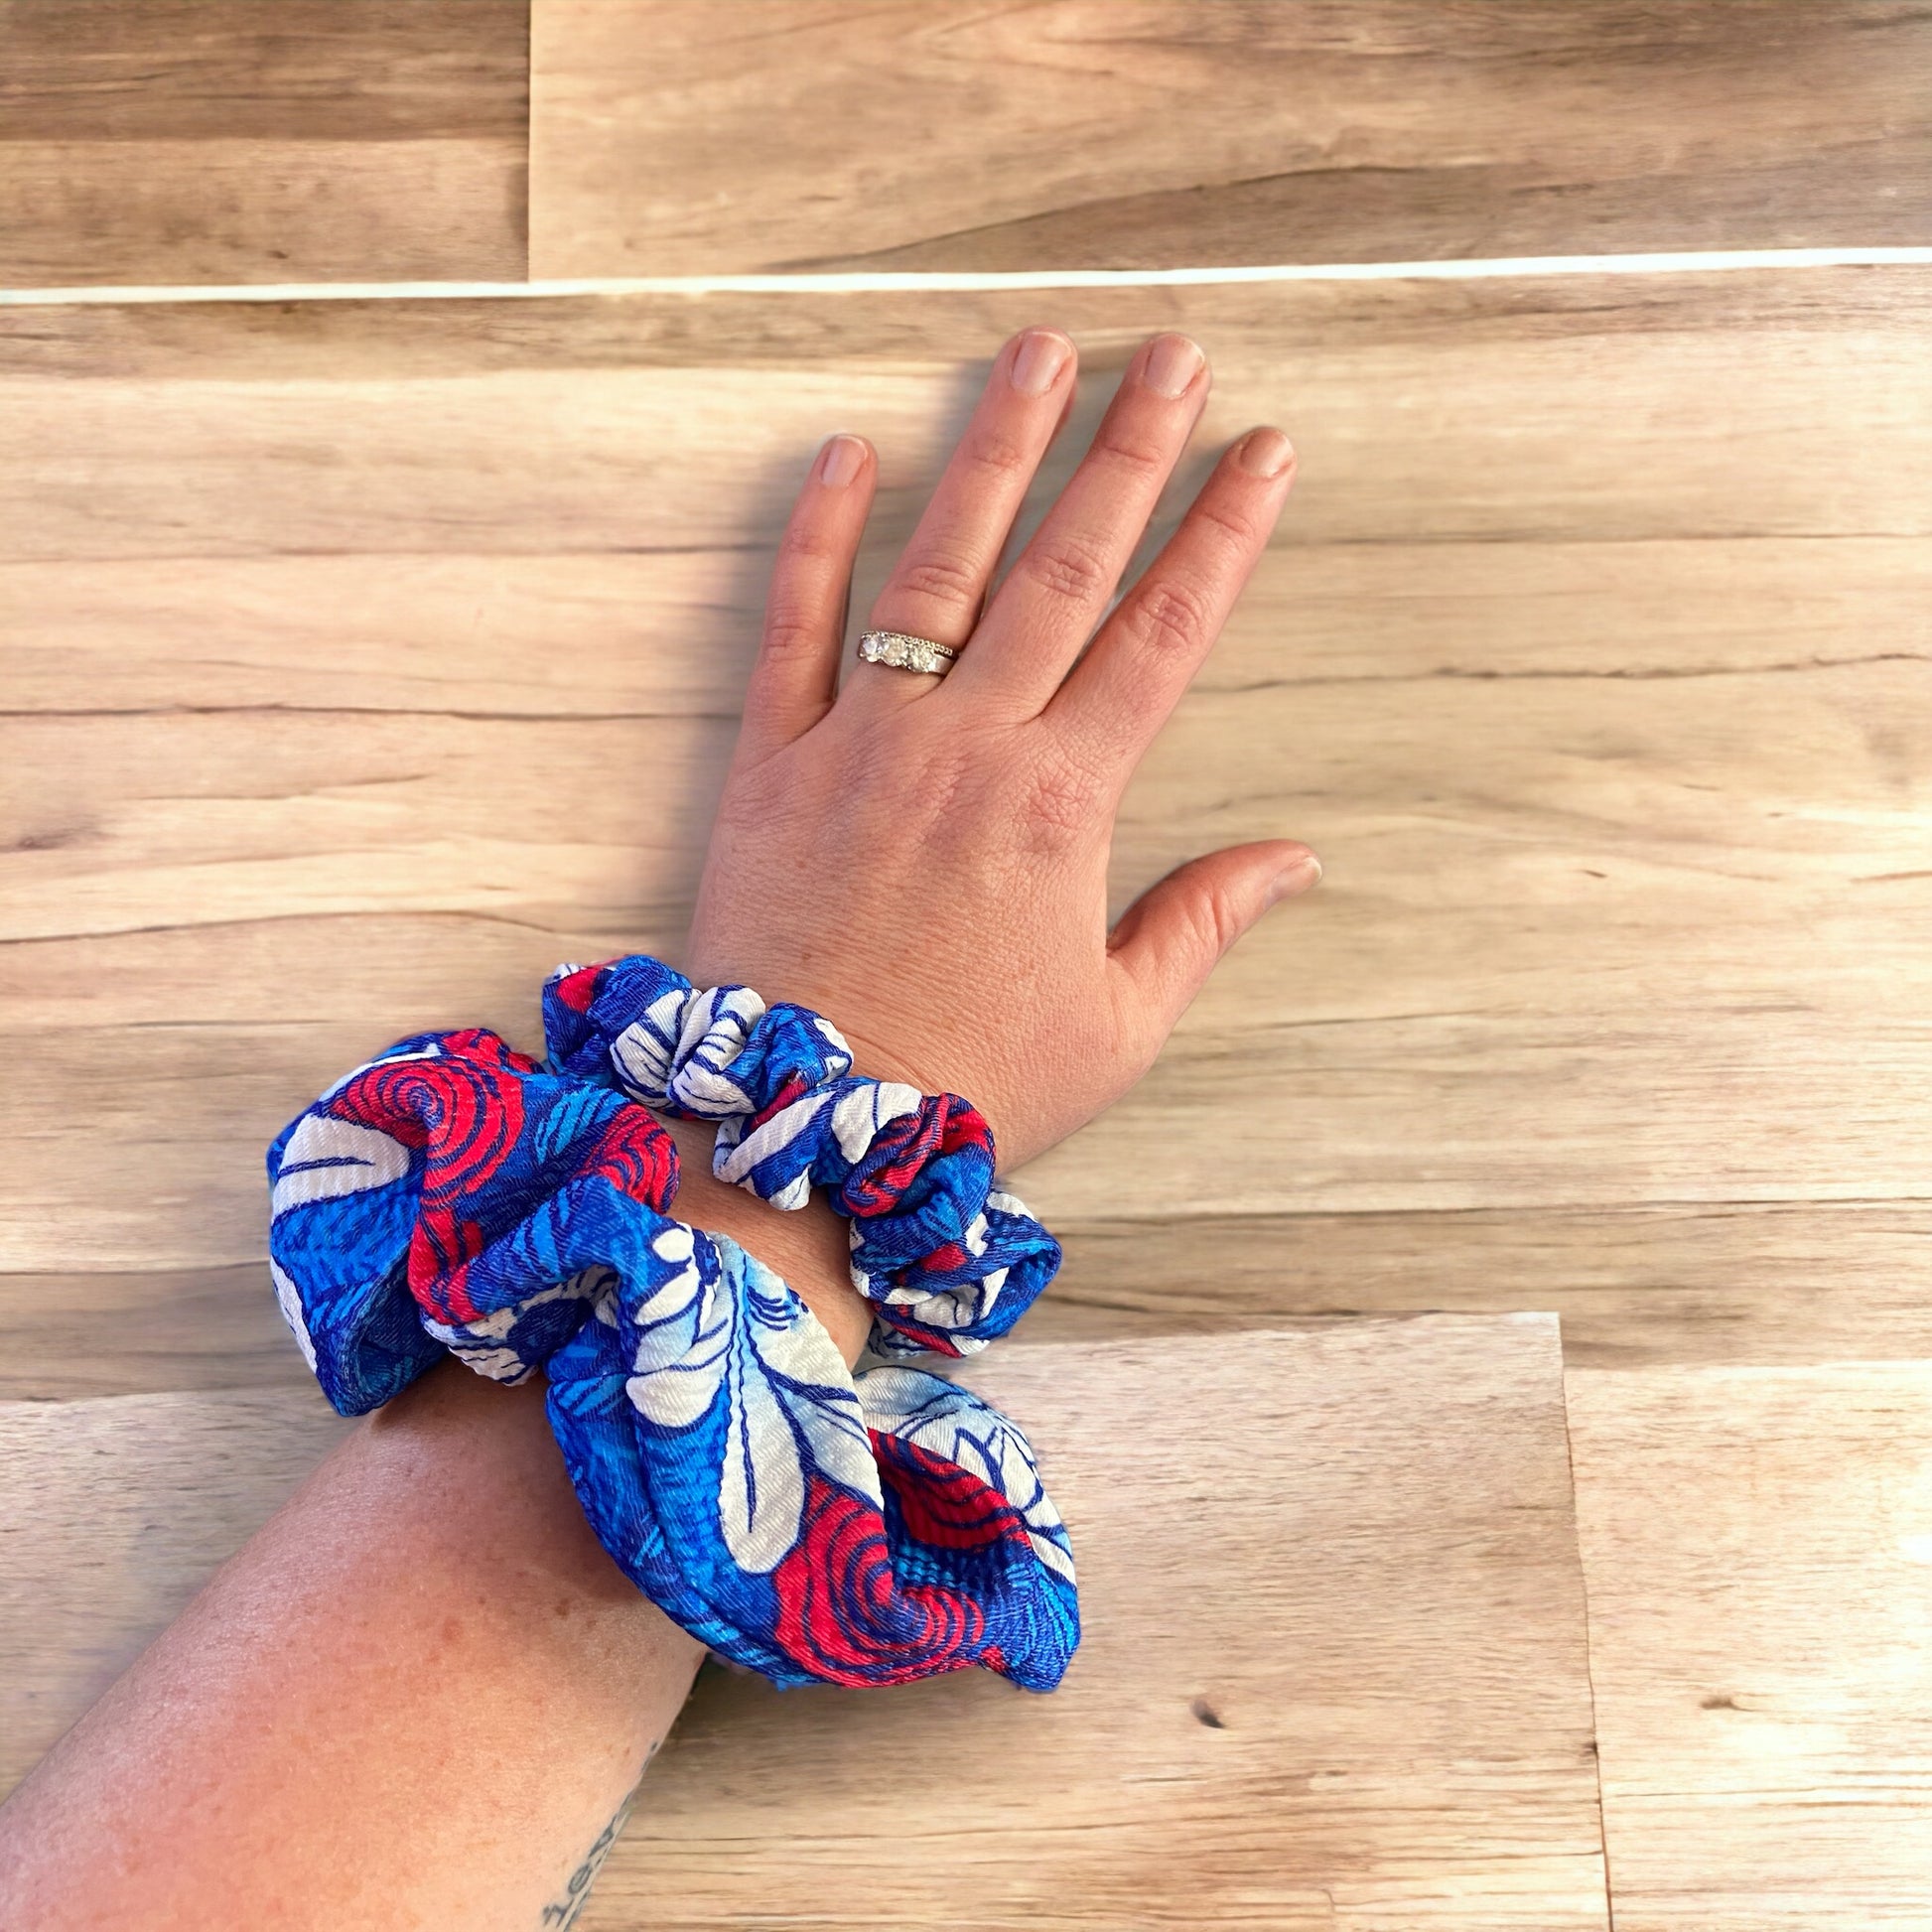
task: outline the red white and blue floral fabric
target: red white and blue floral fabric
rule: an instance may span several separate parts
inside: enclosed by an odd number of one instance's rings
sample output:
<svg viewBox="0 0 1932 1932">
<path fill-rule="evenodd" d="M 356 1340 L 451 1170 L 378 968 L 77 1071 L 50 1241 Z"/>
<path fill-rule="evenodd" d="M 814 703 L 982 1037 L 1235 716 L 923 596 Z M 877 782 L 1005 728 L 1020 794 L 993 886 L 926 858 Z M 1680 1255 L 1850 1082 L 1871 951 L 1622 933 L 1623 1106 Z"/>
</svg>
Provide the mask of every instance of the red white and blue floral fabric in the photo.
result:
<svg viewBox="0 0 1932 1932">
<path fill-rule="evenodd" d="M 783 1209 L 804 1206 L 814 1185 L 827 1189 L 837 1210 L 851 1220 L 852 1282 L 877 1310 L 871 1348 L 880 1355 L 965 1355 L 1010 1330 L 1058 1269 L 1060 1246 L 1019 1200 L 997 1188 L 992 1132 L 976 1107 L 954 1095 L 925 1096 L 910 1086 L 851 1076 L 851 1051 L 835 1028 L 811 1011 L 788 1003 L 769 1007 L 742 985 L 702 990 L 653 957 L 629 956 L 598 966 L 560 969 L 544 988 L 545 1034 L 557 1065 L 618 1088 L 658 1112 L 717 1120 L 713 1173 Z"/>
<path fill-rule="evenodd" d="M 852 1376 L 824 1328 L 781 1280 L 731 1242 L 675 1221 L 676 1150 L 650 1113 L 627 1092 L 569 1063 L 586 1038 L 573 1025 L 553 1032 L 547 1066 L 482 1030 L 412 1036 L 339 1083 L 293 1122 L 269 1149 L 271 1269 L 280 1306 L 331 1402 L 345 1415 L 379 1407 L 447 1352 L 507 1383 L 546 1373 L 549 1417 L 589 1520 L 616 1561 L 668 1614 L 719 1653 L 784 1684 L 900 1682 L 978 1663 L 1040 1691 L 1058 1683 L 1079 1637 L 1069 1543 L 1022 1435 L 971 1393 L 921 1371 L 890 1366 Z M 775 1008 L 769 1047 L 806 1066 L 787 1031 L 823 1023 Z M 687 1094 L 721 1071 L 673 1054 Z M 845 1076 L 828 1051 L 819 1079 L 835 1087 Z M 928 1153 L 913 1177 L 945 1165 Z"/>
</svg>

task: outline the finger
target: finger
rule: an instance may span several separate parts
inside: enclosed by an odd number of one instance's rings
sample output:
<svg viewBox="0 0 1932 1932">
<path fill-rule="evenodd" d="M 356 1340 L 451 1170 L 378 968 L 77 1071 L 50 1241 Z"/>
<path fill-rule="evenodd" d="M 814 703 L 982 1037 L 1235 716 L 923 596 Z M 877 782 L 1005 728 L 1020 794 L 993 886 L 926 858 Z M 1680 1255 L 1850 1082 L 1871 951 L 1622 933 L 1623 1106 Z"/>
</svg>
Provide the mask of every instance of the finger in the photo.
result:
<svg viewBox="0 0 1932 1932">
<path fill-rule="evenodd" d="M 873 608 L 867 627 L 903 632 L 959 648 L 971 635 L 1003 548 L 1030 484 L 1073 397 L 1076 356 L 1071 341 L 1057 330 L 1037 328 L 1021 333 L 1002 348 L 974 414 L 904 551 Z M 884 695 L 902 701 L 930 690 L 937 680 L 863 661 L 852 668 L 847 688 L 873 701 Z"/>
<path fill-rule="evenodd" d="M 747 694 L 740 744 L 759 756 L 794 740 L 818 721 L 833 700 L 842 649 L 853 567 L 876 485 L 877 467 L 873 449 L 862 437 L 842 433 L 827 440 L 816 457 L 787 523 L 773 568 L 759 647 Z"/>
<path fill-rule="evenodd" d="M 1079 742 L 1120 762 L 1124 777 L 1160 730 L 1215 641 L 1267 544 L 1293 483 L 1296 459 L 1287 438 L 1273 428 L 1257 428 L 1226 453 L 1166 547 L 1111 616 L 1050 703 L 1046 712 Z"/>
<path fill-rule="evenodd" d="M 1097 624 L 1205 403 L 1209 385 L 1203 352 L 1185 337 L 1166 335 L 1154 339 L 1136 354 L 1087 455 L 1007 577 L 980 625 L 970 657 L 952 673 L 977 697 L 1035 713 L 1046 703 Z"/>
<path fill-rule="evenodd" d="M 1109 938 L 1110 967 L 1122 977 L 1125 1008 L 1143 1031 L 1140 1043 L 1151 1059 L 1226 951 L 1271 905 L 1311 889 L 1321 877 L 1320 863 L 1307 846 L 1292 841 L 1276 840 L 1231 847 L 1188 862 L 1150 888 L 1124 913 Z"/>
<path fill-rule="evenodd" d="M 1064 384 L 1064 399 L 1048 438 L 1046 456 L 1049 456 L 1068 426 L 1078 401 L 1077 381 Z M 988 582 L 994 584 L 1002 578 L 1012 559 L 1012 551 L 1022 522 L 1017 516 L 1006 532 Z M 984 617 L 984 599 L 979 616 Z"/>
</svg>

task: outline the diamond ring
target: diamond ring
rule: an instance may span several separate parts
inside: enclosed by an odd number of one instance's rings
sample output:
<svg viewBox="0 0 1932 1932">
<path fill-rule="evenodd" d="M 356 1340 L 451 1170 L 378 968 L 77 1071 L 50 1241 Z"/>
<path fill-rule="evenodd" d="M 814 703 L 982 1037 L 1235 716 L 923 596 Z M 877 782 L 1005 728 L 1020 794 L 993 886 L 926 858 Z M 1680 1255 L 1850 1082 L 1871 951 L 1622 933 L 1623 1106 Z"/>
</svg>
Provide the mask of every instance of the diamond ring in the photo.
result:
<svg viewBox="0 0 1932 1932">
<path fill-rule="evenodd" d="M 950 671 L 957 657 L 956 650 L 931 639 L 888 630 L 869 630 L 862 635 L 857 649 L 860 660 L 914 672 L 942 677 Z"/>
</svg>

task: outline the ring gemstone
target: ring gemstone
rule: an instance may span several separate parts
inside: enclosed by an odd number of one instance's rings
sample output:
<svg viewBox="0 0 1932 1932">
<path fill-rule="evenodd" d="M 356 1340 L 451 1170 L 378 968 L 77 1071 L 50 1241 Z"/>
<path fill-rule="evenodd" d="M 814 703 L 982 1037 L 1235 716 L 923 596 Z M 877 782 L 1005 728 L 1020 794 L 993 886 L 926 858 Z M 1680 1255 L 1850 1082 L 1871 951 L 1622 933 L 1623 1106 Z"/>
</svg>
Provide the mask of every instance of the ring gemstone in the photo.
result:
<svg viewBox="0 0 1932 1932">
<path fill-rule="evenodd" d="M 870 630 L 861 637 L 858 652 L 862 660 L 926 675 L 945 676 L 956 660 L 956 651 L 934 640 L 895 631 Z"/>
</svg>

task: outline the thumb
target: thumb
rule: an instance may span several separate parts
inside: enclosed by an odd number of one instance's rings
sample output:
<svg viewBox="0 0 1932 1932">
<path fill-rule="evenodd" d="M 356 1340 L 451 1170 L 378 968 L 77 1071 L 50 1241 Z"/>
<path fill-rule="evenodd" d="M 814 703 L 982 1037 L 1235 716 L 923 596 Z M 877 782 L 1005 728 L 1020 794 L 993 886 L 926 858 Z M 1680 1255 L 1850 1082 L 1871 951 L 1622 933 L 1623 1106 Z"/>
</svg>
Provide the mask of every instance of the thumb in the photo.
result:
<svg viewBox="0 0 1932 1932">
<path fill-rule="evenodd" d="M 1125 975 L 1158 1043 L 1174 1026 L 1225 952 L 1273 904 L 1311 889 L 1321 877 L 1321 863 L 1306 845 L 1277 839 L 1227 848 L 1185 863 L 1150 888 L 1121 916 L 1108 940 L 1112 961 Z"/>
</svg>

